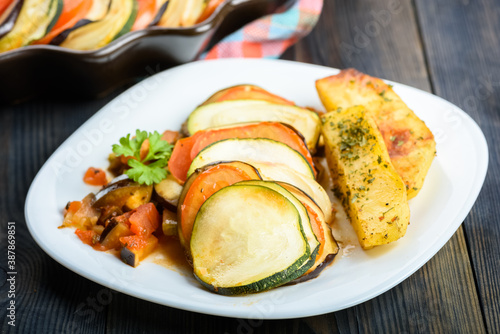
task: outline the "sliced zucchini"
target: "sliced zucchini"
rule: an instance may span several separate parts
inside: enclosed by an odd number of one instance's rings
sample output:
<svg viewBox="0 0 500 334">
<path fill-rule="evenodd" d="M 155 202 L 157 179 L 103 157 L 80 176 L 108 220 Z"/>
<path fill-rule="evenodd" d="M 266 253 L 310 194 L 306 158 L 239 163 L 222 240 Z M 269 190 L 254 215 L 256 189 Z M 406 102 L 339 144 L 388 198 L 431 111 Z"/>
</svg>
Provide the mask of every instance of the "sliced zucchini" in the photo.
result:
<svg viewBox="0 0 500 334">
<path fill-rule="evenodd" d="M 61 45 L 72 32 L 84 26 L 104 18 L 108 12 L 110 8 L 111 0 L 92 0 L 92 6 L 89 11 L 84 18 L 75 23 L 75 25 L 63 31 L 52 39 L 50 42 L 51 45 Z"/>
<path fill-rule="evenodd" d="M 221 163 L 211 165 L 207 165 L 198 169 L 189 177 L 184 186 L 183 190 L 179 199 L 177 211 L 178 217 L 178 234 L 180 242 L 189 255 L 189 242 L 191 238 L 192 228 L 198 212 L 202 204 L 214 193 L 222 188 L 244 180 L 256 179 L 260 180 L 261 178 L 257 170 L 252 165 L 237 161 Z"/>
<path fill-rule="evenodd" d="M 92 5 L 92 6 L 87 14 L 86 13 L 85 19 L 91 21 L 97 21 L 103 19 L 107 14 L 110 9 L 112 0 L 93 0 Z"/>
<path fill-rule="evenodd" d="M 232 160 L 242 161 L 253 165 L 254 162 L 264 162 L 282 164 L 287 165 L 297 172 L 308 176 L 314 180 L 315 176 L 311 166 L 301 154 L 287 145 L 280 142 L 269 139 L 261 138 L 235 138 L 233 139 L 227 139 L 216 142 L 204 148 L 198 154 L 193 160 L 187 174 L 188 177 L 198 168 L 211 163 L 223 161 L 234 161 Z"/>
<path fill-rule="evenodd" d="M 290 164 L 275 164 L 267 162 L 252 162 L 252 165 L 259 170 L 259 172 L 264 180 L 282 181 L 293 185 L 303 191 L 315 201 L 324 213 L 326 222 L 330 222 L 332 218 L 332 204 L 325 190 L 321 185 L 308 175 L 304 175 L 291 168 L 290 169 Z"/>
<path fill-rule="evenodd" d="M 160 26 L 173 28 L 178 27 L 188 27 L 194 25 L 203 12 L 206 6 L 206 0 L 169 0 L 168 6 L 158 22 L 159 27 Z"/>
<path fill-rule="evenodd" d="M 255 185 L 233 185 L 224 188 L 212 195 L 201 207 L 196 218 L 190 244 L 193 260 L 194 274 L 201 284 L 216 293 L 228 295 L 250 293 L 262 291 L 287 283 L 302 271 L 303 264 L 309 260 L 311 254 L 302 226 L 301 218 L 297 209 L 286 197 L 269 188 Z"/>
<path fill-rule="evenodd" d="M 185 0 L 185 5 L 184 10 L 181 19 L 181 26 L 188 27 L 194 25 L 205 9 L 207 0 Z"/>
<path fill-rule="evenodd" d="M 61 12 L 63 3 L 62 0 L 25 0 L 20 11 L 14 26 L 7 34 L 0 39 L 0 52 L 2 52 L 18 48 L 29 44 L 33 41 L 42 38 L 50 30 L 57 20 Z"/>
<path fill-rule="evenodd" d="M 188 130 L 191 135 L 200 130 L 232 124 L 252 122 L 268 121 L 281 122 L 289 125 L 293 127 L 305 137 L 308 148 L 314 152 L 320 134 L 321 128 L 320 118 L 315 112 L 302 108 L 296 106 L 277 104 L 259 100 L 236 100 L 208 104 L 197 108 L 190 115 L 187 122 L 187 126 Z"/>
<path fill-rule="evenodd" d="M 184 202 L 184 200 L 187 193 L 192 184 L 198 175 L 204 171 L 217 165 L 221 165 L 228 164 L 235 166 L 237 168 L 241 169 L 250 175 L 255 174 L 257 178 L 261 178 L 256 168 L 246 163 L 238 161 L 230 161 L 226 162 L 206 165 L 198 169 L 188 178 L 184 184 L 183 191 L 182 191 L 178 201 L 178 210 Z"/>
<path fill-rule="evenodd" d="M 128 32 L 129 32 L 135 20 L 138 7 L 136 0 L 112 0 L 110 4 L 109 10 L 104 18 L 84 25 L 70 32 L 64 41 L 60 45 L 67 48 L 78 50 L 93 50 L 104 46 Z"/>
<path fill-rule="evenodd" d="M 323 212 L 313 199 L 304 192 L 293 185 L 282 182 L 276 182 L 281 186 L 287 190 L 297 198 L 302 203 L 306 204 L 309 209 L 314 211 L 315 214 L 321 219 L 324 238 L 324 244 L 321 253 L 317 256 L 314 264 L 299 280 L 302 282 L 309 279 L 315 278 L 320 274 L 322 270 L 330 264 L 338 253 L 339 249 L 338 245 L 334 238 L 330 227 L 326 222 Z"/>
<path fill-rule="evenodd" d="M 161 17 L 158 22 L 158 26 L 173 28 L 180 27 L 184 8 L 186 0 L 169 0 L 166 9 Z"/>
<path fill-rule="evenodd" d="M 309 261 L 305 262 L 303 266 L 304 269 L 309 268 L 314 264 L 319 250 L 320 244 L 316 236 L 313 231 L 307 209 L 297 197 L 291 192 L 281 185 L 275 182 L 271 181 L 265 181 L 253 180 L 251 181 L 243 181 L 236 184 L 237 185 L 257 185 L 269 188 L 279 193 L 289 200 L 296 208 L 299 213 L 301 219 L 303 230 L 308 242 L 311 253 Z"/>
</svg>

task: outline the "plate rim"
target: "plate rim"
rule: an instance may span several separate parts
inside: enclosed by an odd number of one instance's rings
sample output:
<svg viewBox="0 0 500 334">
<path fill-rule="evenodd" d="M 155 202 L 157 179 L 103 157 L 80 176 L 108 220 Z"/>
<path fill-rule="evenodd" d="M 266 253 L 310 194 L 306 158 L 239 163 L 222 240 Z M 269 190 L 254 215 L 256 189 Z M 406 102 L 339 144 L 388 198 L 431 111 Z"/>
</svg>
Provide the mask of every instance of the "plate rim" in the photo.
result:
<svg viewBox="0 0 500 334">
<path fill-rule="evenodd" d="M 339 308 L 332 310 L 326 309 L 322 311 L 310 310 L 294 313 L 255 317 L 246 317 L 237 311 L 222 313 L 206 308 L 202 309 L 189 307 L 184 304 L 172 299 L 166 301 L 159 298 L 147 298 L 114 282 L 104 282 L 90 273 L 81 271 L 77 266 L 54 253 L 36 234 L 29 215 L 30 204 L 33 200 L 35 186 L 42 175 L 59 151 L 65 147 L 70 139 L 88 123 L 99 116 L 103 110 L 115 101 L 128 94 L 135 86 L 131 87 L 110 101 L 81 125 L 63 142 L 57 148 L 45 162 L 36 175 L 31 184 L 26 197 L 24 212 L 27 226 L 31 235 L 36 242 L 52 259 L 81 276 L 99 284 L 131 296 L 163 305 L 188 311 L 226 317 L 240 317 L 250 319 L 286 319 L 311 316 L 337 311 L 351 307 L 372 299 L 384 293 L 399 284 L 418 270 L 434 256 L 447 243 L 463 222 L 473 207 L 483 186 L 487 174 L 489 159 L 488 145 L 483 132 L 473 118 L 460 108 L 448 101 L 431 93 L 403 84 L 383 79 L 388 83 L 418 91 L 453 107 L 464 119 L 473 137 L 477 155 L 480 159 L 475 164 L 477 170 L 468 196 L 464 198 L 463 205 L 452 220 L 451 227 L 445 230 L 445 237 L 429 246 L 421 256 L 413 260 L 411 268 L 404 268 L 399 271 L 404 273 L 388 284 L 384 280 L 377 285 L 383 288 L 372 289 L 371 293 L 361 296 Z M 320 65 L 302 63 L 293 61 L 268 59 L 250 59 L 234 58 L 232 59 L 217 59 L 184 64 L 159 73 L 145 80 L 150 80 L 156 76 L 172 71 L 180 71 L 193 66 L 207 66 L 211 63 L 254 63 L 255 67 L 262 63 L 281 63 L 293 66 L 314 67 L 332 72 L 340 70 Z"/>
</svg>

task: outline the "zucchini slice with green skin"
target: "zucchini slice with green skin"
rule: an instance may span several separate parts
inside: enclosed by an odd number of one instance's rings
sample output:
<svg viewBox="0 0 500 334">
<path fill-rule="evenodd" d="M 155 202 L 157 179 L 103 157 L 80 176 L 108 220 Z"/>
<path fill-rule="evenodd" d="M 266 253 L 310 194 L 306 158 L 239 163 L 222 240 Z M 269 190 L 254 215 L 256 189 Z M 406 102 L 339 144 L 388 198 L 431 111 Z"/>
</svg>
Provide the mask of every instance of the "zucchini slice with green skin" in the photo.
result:
<svg viewBox="0 0 500 334">
<path fill-rule="evenodd" d="M 304 263 L 310 260 L 310 250 L 302 226 L 301 218 L 297 209 L 286 197 L 267 187 L 255 185 L 233 185 L 224 188 L 210 196 L 200 209 L 196 218 L 190 243 L 195 277 L 199 280 L 202 285 L 219 294 L 230 295 L 252 293 L 267 290 L 285 284 L 302 272 Z"/>
<path fill-rule="evenodd" d="M 70 32 L 64 41 L 59 46 L 77 50 L 94 50 L 104 46 L 128 32 L 129 32 L 136 18 L 138 6 L 136 0 L 112 0 L 108 11 L 105 17 L 100 20 L 86 24 Z"/>
<path fill-rule="evenodd" d="M 252 164 L 259 172 L 264 180 L 269 180 L 285 182 L 290 184 L 298 188 L 304 192 L 314 200 L 322 210 L 328 224 L 332 219 L 332 204 L 324 188 L 316 181 L 307 175 L 304 175 L 291 168 L 289 164 L 278 164 L 266 162 L 253 162 Z"/>
<path fill-rule="evenodd" d="M 93 0 L 92 5 L 89 11 L 84 18 L 75 23 L 75 25 L 63 31 L 52 39 L 50 43 L 52 45 L 61 45 L 72 32 L 84 26 L 89 24 L 100 20 L 104 18 L 108 12 L 110 8 L 111 0 Z"/>
<path fill-rule="evenodd" d="M 220 161 L 231 161 L 235 160 L 245 162 L 253 165 L 254 162 L 266 162 L 287 165 L 297 172 L 307 176 L 314 180 L 315 176 L 312 167 L 301 154 L 287 145 L 274 140 L 263 138 L 232 138 L 218 141 L 209 145 L 199 152 L 197 156 L 193 159 L 187 174 L 188 177 L 198 168 L 208 164 Z"/>
<path fill-rule="evenodd" d="M 92 6 L 88 13 L 86 14 L 85 19 L 91 21 L 97 21 L 102 19 L 106 16 L 110 9 L 112 0 L 93 0 Z"/>
<path fill-rule="evenodd" d="M 311 253 L 309 261 L 305 262 L 301 268 L 307 270 L 312 266 L 313 266 L 316 260 L 320 244 L 313 230 L 307 210 L 305 207 L 297 197 L 283 186 L 275 182 L 271 181 L 259 181 L 254 180 L 250 181 L 244 181 L 234 184 L 237 185 L 257 185 L 269 188 L 279 193 L 289 200 L 293 204 L 294 204 L 300 216 L 304 233 L 308 242 Z"/>
<path fill-rule="evenodd" d="M 158 26 L 174 28 L 182 26 L 181 25 L 182 16 L 185 5 L 185 0 L 169 0 L 166 8 L 159 20 L 157 24 Z"/>
<path fill-rule="evenodd" d="M 168 6 L 162 15 L 158 22 L 158 26 L 169 27 L 187 27 L 192 26 L 196 23 L 198 19 L 202 14 L 207 4 L 207 0 L 168 0 Z"/>
<path fill-rule="evenodd" d="M 281 186 L 286 189 L 292 194 L 301 202 L 307 204 L 310 209 L 314 211 L 317 216 L 322 220 L 322 226 L 325 242 L 323 250 L 316 258 L 316 260 L 314 264 L 300 279 L 296 280 L 302 282 L 309 279 L 315 278 L 320 274 L 322 270 L 330 264 L 338 253 L 339 249 L 338 245 L 332 234 L 331 228 L 326 222 L 322 211 L 320 208 L 311 197 L 301 190 L 294 186 L 283 182 L 276 182 Z"/>
<path fill-rule="evenodd" d="M 181 19 L 181 26 L 188 27 L 194 25 L 203 12 L 207 4 L 207 0 L 185 0 L 185 7 Z"/>
<path fill-rule="evenodd" d="M 189 258 L 189 242 L 191 237 L 192 229 L 198 211 L 204 201 L 217 191 L 225 187 L 244 180 L 248 180 L 252 179 L 261 180 L 259 173 L 253 166 L 238 161 L 207 165 L 198 169 L 190 176 L 186 182 L 179 198 L 177 209 L 178 220 L 178 234 L 180 243 L 185 249 Z"/>
<path fill-rule="evenodd" d="M 313 111 L 295 106 L 278 104 L 274 104 L 266 101 L 256 100 L 234 100 L 207 104 L 199 107 L 192 112 L 189 117 L 187 123 L 188 130 L 191 135 L 200 130 L 232 124 L 254 122 L 269 121 L 285 123 L 291 126 L 304 136 L 308 149 L 314 152 L 318 141 L 321 130 L 321 124 L 319 116 Z"/>
<path fill-rule="evenodd" d="M 25 0 L 23 4 L 13 28 L 4 36 L 0 40 L 0 52 L 2 52 L 18 48 L 30 44 L 30 43 L 43 37 L 52 27 L 58 19 L 62 9 L 63 0 Z"/>
</svg>

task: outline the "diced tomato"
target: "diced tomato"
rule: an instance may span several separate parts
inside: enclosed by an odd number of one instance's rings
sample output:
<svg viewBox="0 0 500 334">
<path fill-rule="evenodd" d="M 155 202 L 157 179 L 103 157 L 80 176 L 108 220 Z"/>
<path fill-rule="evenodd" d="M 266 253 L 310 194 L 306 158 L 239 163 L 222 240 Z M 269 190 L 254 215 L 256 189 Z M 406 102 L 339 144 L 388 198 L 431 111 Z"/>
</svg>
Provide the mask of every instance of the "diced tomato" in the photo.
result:
<svg viewBox="0 0 500 334">
<path fill-rule="evenodd" d="M 99 235 L 96 232 L 92 230 L 85 230 L 77 229 L 76 228 L 75 233 L 79 238 L 82 242 L 93 247 L 97 244 L 99 239 Z"/>
<path fill-rule="evenodd" d="M 200 173 L 191 185 L 184 199 L 183 203 L 179 203 L 181 212 L 180 224 L 185 244 L 188 245 L 191 235 L 195 219 L 198 212 L 203 203 L 215 192 L 225 187 L 241 181 L 254 179 L 254 178 L 241 169 L 233 166 L 224 164 L 225 165 L 216 165 Z"/>
<path fill-rule="evenodd" d="M 71 201 L 73 202 L 69 202 L 65 210 L 64 216 L 72 216 L 81 208 L 82 204 L 82 202 L 80 201 Z"/>
<path fill-rule="evenodd" d="M 78 21 L 84 18 L 91 8 L 93 4 L 93 0 L 63 0 L 63 8 L 61 13 L 56 23 L 53 27 L 50 32 L 46 34 L 43 38 L 39 40 L 34 42 L 33 44 L 49 44 L 52 40 L 55 37 L 65 30 L 70 28 L 74 26 Z"/>
<path fill-rule="evenodd" d="M 197 23 L 200 23 L 204 21 L 212 15 L 212 14 L 217 8 L 224 0 L 209 0 L 209 1 L 203 12 L 197 20 L 196 24 Z"/>
<path fill-rule="evenodd" d="M 115 221 L 119 223 L 123 223 L 127 225 L 129 227 L 131 226 L 130 219 L 130 218 L 136 211 L 137 210 L 132 210 L 114 218 Z"/>
<path fill-rule="evenodd" d="M 155 17 L 156 13 L 156 0 L 137 0 L 139 6 L 136 18 L 134 23 L 131 29 L 133 31 L 140 30 L 145 28 L 152 22 Z"/>
<path fill-rule="evenodd" d="M 122 237 L 120 238 L 120 242 L 123 246 L 128 248 L 132 250 L 144 248 L 147 244 L 147 239 L 142 236 L 135 235 L 131 235 L 131 236 Z"/>
<path fill-rule="evenodd" d="M 107 177 L 105 171 L 99 168 L 90 167 L 86 172 L 84 176 L 83 180 L 86 184 L 98 186 L 106 185 L 108 182 Z"/>
<path fill-rule="evenodd" d="M 147 238 L 159 227 L 161 222 L 161 218 L 154 204 L 152 203 L 148 203 L 140 206 L 136 209 L 134 213 L 130 216 L 129 220 L 130 224 L 130 228 L 133 233 L 142 237 Z"/>
<path fill-rule="evenodd" d="M 314 166 L 311 154 L 303 140 L 296 132 L 287 126 L 276 122 L 262 122 L 253 124 L 212 130 L 199 131 L 190 137 L 182 139 L 176 144 L 172 153 L 168 166 L 170 171 L 176 178 L 182 182 L 186 180 L 188 170 L 192 161 L 201 150 L 214 142 L 230 138 L 267 138 L 282 142 L 302 154 L 312 167 Z M 315 174 L 317 172 L 313 167 Z"/>
</svg>

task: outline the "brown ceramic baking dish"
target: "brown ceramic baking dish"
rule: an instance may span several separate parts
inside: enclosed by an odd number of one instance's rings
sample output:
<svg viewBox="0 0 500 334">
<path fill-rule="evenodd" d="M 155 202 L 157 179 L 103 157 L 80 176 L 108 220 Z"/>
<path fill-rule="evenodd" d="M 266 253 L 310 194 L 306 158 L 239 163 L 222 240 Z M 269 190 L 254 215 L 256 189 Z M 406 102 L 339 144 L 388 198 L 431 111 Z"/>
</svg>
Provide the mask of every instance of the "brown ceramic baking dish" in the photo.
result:
<svg viewBox="0 0 500 334">
<path fill-rule="evenodd" d="M 42 96 L 55 97 L 78 97 L 83 98 L 101 96 L 120 86 L 139 78 L 147 76 L 167 68 L 195 60 L 202 52 L 225 36 L 233 32 L 247 23 L 264 15 L 271 13 L 281 6 L 289 7 L 295 0 L 226 0 L 207 21 L 188 28 L 165 28 L 153 26 L 143 30 L 128 33 L 104 47 L 94 51 L 77 51 L 50 45 L 41 45 L 29 46 L 0 54 L 0 103 L 5 104 Z"/>
</svg>

